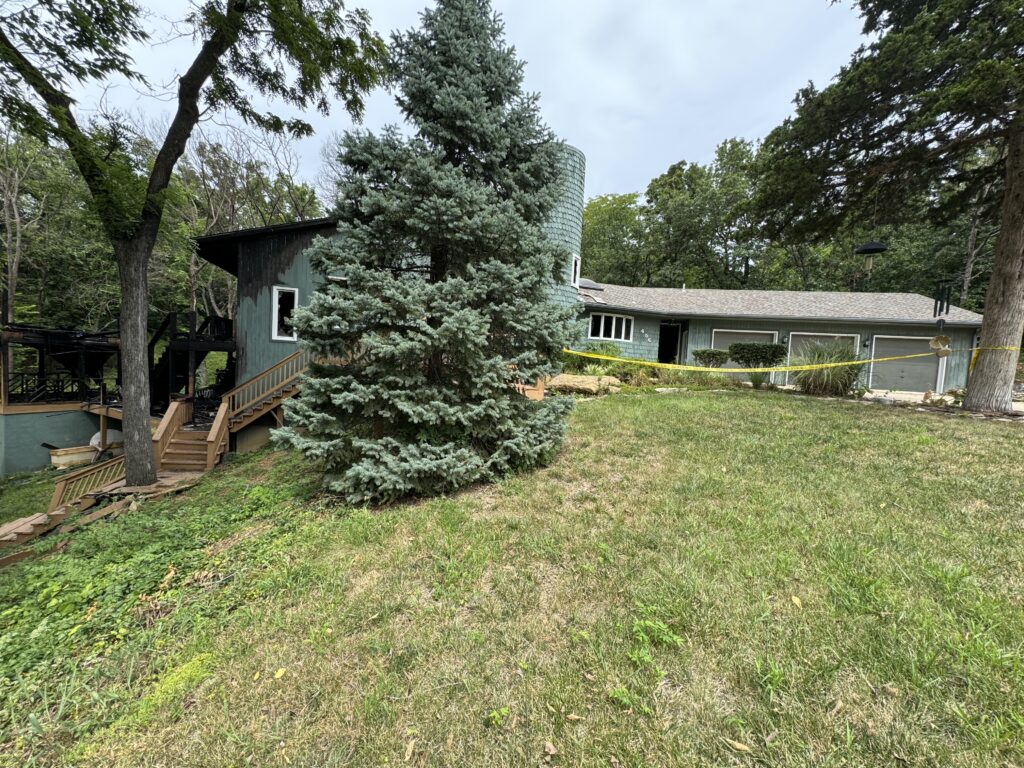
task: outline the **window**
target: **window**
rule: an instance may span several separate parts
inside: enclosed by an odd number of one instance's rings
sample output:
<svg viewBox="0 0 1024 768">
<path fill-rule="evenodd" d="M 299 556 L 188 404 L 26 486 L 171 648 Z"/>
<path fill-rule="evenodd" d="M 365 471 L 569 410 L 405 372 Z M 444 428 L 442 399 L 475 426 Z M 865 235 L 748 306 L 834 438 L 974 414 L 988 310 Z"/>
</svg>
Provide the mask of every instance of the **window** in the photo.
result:
<svg viewBox="0 0 1024 768">
<path fill-rule="evenodd" d="M 590 325 L 589 338 L 593 340 L 610 340 L 632 342 L 633 318 L 628 316 L 609 314 L 592 314 L 590 318 Z"/>
<path fill-rule="evenodd" d="M 291 324 L 291 315 L 297 304 L 298 296 L 298 289 L 281 286 L 274 286 L 272 296 L 272 339 L 276 341 L 296 341 L 296 334 Z"/>
<path fill-rule="evenodd" d="M 572 265 L 571 286 L 579 288 L 581 262 L 581 258 L 579 254 L 573 254 Z"/>
</svg>

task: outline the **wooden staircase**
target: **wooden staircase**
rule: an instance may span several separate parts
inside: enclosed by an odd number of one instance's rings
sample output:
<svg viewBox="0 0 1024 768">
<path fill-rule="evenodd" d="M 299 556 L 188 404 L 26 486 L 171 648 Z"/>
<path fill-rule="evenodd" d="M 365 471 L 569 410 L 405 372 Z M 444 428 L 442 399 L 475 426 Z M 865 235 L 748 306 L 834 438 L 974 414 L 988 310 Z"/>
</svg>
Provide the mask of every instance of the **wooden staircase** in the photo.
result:
<svg viewBox="0 0 1024 768">
<path fill-rule="evenodd" d="M 311 355 L 303 350 L 298 350 L 278 363 L 237 386 L 223 396 L 221 408 L 226 408 L 227 427 L 231 433 L 237 432 L 268 413 L 273 413 L 279 427 L 283 422 L 280 407 L 284 401 L 298 393 L 300 388 L 300 378 L 308 369 Z"/>
</svg>

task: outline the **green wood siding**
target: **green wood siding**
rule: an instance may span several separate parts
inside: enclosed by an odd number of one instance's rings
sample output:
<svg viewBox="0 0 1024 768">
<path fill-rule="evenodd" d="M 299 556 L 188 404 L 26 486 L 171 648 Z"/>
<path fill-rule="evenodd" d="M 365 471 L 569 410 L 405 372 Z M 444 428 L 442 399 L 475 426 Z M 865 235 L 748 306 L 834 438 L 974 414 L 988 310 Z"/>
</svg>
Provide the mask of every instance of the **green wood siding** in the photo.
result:
<svg viewBox="0 0 1024 768">
<path fill-rule="evenodd" d="M 687 334 L 686 363 L 694 366 L 693 351 L 712 347 L 712 330 L 776 331 L 780 344 L 794 332 L 859 335 L 859 357 L 869 357 L 871 353 L 871 341 L 875 335 L 898 336 L 934 336 L 937 331 L 934 324 L 910 325 L 796 321 L 782 320 L 772 321 L 725 318 L 719 319 L 699 318 L 690 320 Z M 657 360 L 658 342 L 661 322 L 679 319 L 650 315 L 632 314 L 619 310 L 609 310 L 619 314 L 631 315 L 634 319 L 634 333 L 632 342 L 614 342 L 622 351 L 622 356 L 653 361 Z M 962 352 L 950 355 L 947 359 L 944 380 L 945 390 L 966 387 L 970 354 Z M 967 350 L 972 347 L 977 328 L 947 327 L 945 333 L 951 337 L 953 349 Z M 585 314 L 588 321 L 591 313 L 602 313 L 597 306 L 588 308 Z M 866 385 L 869 371 L 865 365 L 860 380 Z M 784 379 L 780 375 L 777 383 L 782 383 Z"/>
<path fill-rule="evenodd" d="M 49 449 L 42 447 L 43 442 L 63 448 L 87 445 L 92 435 L 99 431 L 99 420 L 97 416 L 81 411 L 62 411 L 64 412 L 8 414 L 0 415 L 0 476 L 44 468 L 50 465 Z"/>
<path fill-rule="evenodd" d="M 271 234 L 242 241 L 239 247 L 238 272 L 239 305 L 236 320 L 236 335 L 238 346 L 238 382 L 249 379 L 296 351 L 296 342 L 273 340 L 272 335 L 272 295 L 274 286 L 284 286 L 298 289 L 298 306 L 305 306 L 321 278 L 313 272 L 305 251 L 317 235 L 330 236 L 334 227 L 326 226 L 318 231 L 304 230 Z M 567 144 L 559 155 L 563 170 L 561 193 L 546 228 L 549 236 L 567 250 L 566 260 L 560 269 L 561 280 L 553 287 L 552 300 L 563 305 L 581 305 L 576 289 L 570 285 L 572 273 L 572 255 L 580 252 L 582 233 L 582 214 L 584 203 L 585 159 L 582 152 Z"/>
<path fill-rule="evenodd" d="M 307 231 L 289 232 L 244 241 L 240 244 L 238 284 L 239 305 L 236 320 L 236 335 L 238 347 L 238 364 L 237 381 L 242 382 L 265 370 L 294 352 L 297 347 L 294 341 L 277 341 L 272 338 L 272 295 L 274 286 L 284 286 L 298 289 L 298 306 L 306 305 L 319 279 L 314 273 L 304 251 L 318 234 L 330 234 L 331 228 L 326 228 L 319 233 Z"/>
</svg>

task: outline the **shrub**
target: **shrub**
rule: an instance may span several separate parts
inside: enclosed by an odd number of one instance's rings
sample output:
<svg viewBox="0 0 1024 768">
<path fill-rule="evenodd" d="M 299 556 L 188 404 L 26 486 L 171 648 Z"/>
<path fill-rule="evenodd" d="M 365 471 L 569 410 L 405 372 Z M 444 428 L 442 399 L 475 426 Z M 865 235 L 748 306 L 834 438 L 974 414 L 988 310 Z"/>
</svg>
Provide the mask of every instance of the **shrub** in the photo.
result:
<svg viewBox="0 0 1024 768">
<path fill-rule="evenodd" d="M 584 366 L 582 373 L 588 376 L 605 376 L 608 374 L 606 367 L 598 364 L 589 364 Z"/>
<path fill-rule="evenodd" d="M 660 386 L 685 388 L 693 390 L 723 389 L 735 387 L 735 382 L 725 375 L 716 373 L 693 371 L 683 371 L 671 369 L 656 369 L 657 382 Z"/>
<path fill-rule="evenodd" d="M 711 349 L 701 349 L 693 351 L 693 357 L 696 363 L 702 367 L 719 368 L 723 366 L 729 359 L 729 352 L 725 350 Z"/>
<path fill-rule="evenodd" d="M 739 342 L 729 346 L 729 357 L 742 368 L 753 368 L 772 367 L 778 365 L 785 359 L 788 350 L 785 345 L 779 344 L 753 343 Z M 770 373 L 751 373 L 748 378 L 755 389 L 761 388 L 765 382 L 770 379 Z"/>
<path fill-rule="evenodd" d="M 860 366 L 846 366 L 793 372 L 794 383 L 801 391 L 814 395 L 836 396 L 840 397 L 848 394 L 852 391 L 860 372 Z M 799 365 L 807 365 L 856 361 L 859 357 L 849 344 L 836 341 L 814 343 L 793 363 Z"/>
<path fill-rule="evenodd" d="M 654 373 L 651 367 L 639 363 L 627 362 L 618 362 L 616 363 L 610 363 L 607 367 L 608 374 L 617 378 L 624 383 L 633 386 L 645 386 L 651 383 Z"/>
<path fill-rule="evenodd" d="M 562 353 L 562 369 L 567 373 L 584 373 L 587 366 L 598 365 L 605 369 L 606 374 L 610 366 L 604 363 L 608 362 Z M 592 353 L 615 357 L 622 357 L 622 350 L 618 345 L 612 342 L 592 342 L 584 345 L 579 351 Z"/>
<path fill-rule="evenodd" d="M 742 368 L 772 367 L 780 364 L 785 358 L 787 354 L 787 349 L 785 345 L 772 343 L 754 343 L 740 342 L 729 345 L 728 356 Z"/>
</svg>

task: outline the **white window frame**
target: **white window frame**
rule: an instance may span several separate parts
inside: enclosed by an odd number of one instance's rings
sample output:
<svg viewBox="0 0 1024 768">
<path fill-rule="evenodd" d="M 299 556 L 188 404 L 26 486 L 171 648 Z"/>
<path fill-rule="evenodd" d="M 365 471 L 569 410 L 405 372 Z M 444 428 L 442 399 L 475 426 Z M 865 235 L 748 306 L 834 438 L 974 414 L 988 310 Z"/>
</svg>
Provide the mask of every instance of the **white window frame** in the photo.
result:
<svg viewBox="0 0 1024 768">
<path fill-rule="evenodd" d="M 282 341 L 293 342 L 297 341 L 297 333 L 293 330 L 292 334 L 285 336 L 279 335 L 277 331 L 279 326 L 278 309 L 279 305 L 278 300 L 279 295 L 283 292 L 289 292 L 294 294 L 294 308 L 298 309 L 299 303 L 299 292 L 297 288 L 283 285 L 274 285 L 272 291 L 272 303 L 271 308 L 272 312 L 271 339 L 274 341 Z"/>
<path fill-rule="evenodd" d="M 761 329 L 743 329 L 721 328 L 713 328 L 711 336 L 711 348 L 715 349 L 715 334 L 719 332 L 728 333 L 772 334 L 772 343 L 777 345 L 780 332 Z M 769 380 L 774 383 L 776 374 L 771 372 Z M 728 373 L 728 369 L 723 365 L 722 369 L 723 373 Z M 758 342 L 747 342 L 750 343 L 760 343 Z"/>
<path fill-rule="evenodd" d="M 876 356 L 875 348 L 877 339 L 894 339 L 917 340 L 931 341 L 934 337 L 932 336 L 915 336 L 893 335 L 876 334 L 872 338 L 871 355 L 871 359 L 874 360 Z M 936 388 L 932 391 L 939 394 L 944 393 L 947 358 L 938 358 L 939 362 L 937 372 Z M 875 364 L 873 361 L 869 366 L 868 389 L 873 389 L 873 376 Z M 898 390 L 885 390 L 888 391 L 900 391 Z"/>
<path fill-rule="evenodd" d="M 794 335 L 803 336 L 811 336 L 835 338 L 854 338 L 854 353 L 859 356 L 860 355 L 861 335 L 858 333 L 835 333 L 817 332 L 791 331 L 788 336 L 787 365 L 792 365 L 792 348 Z M 786 372 L 785 377 L 785 383 L 788 384 L 791 372 Z"/>
<path fill-rule="evenodd" d="M 579 253 L 573 253 L 571 268 L 571 278 L 570 283 L 572 287 L 579 288 L 581 269 L 581 257 Z"/>
<path fill-rule="evenodd" d="M 635 317 L 630 315 L 601 312 L 592 312 L 587 318 L 588 326 L 587 332 L 588 334 L 588 340 L 599 341 L 609 341 L 625 343 L 632 343 L 635 326 Z M 610 338 L 602 336 L 593 336 L 591 332 L 592 326 L 592 320 L 594 316 L 618 318 L 628 319 L 630 322 L 629 327 L 630 333 L 628 338 L 620 339 Z M 602 329 L 604 324 L 602 320 Z"/>
</svg>

